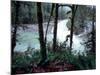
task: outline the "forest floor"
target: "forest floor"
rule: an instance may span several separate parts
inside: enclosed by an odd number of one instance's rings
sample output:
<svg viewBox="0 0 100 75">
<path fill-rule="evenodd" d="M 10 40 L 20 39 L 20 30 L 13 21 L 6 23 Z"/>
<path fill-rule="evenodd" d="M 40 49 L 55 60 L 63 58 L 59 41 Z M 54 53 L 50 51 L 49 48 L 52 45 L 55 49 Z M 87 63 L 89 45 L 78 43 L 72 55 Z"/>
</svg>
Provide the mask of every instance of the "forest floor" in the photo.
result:
<svg viewBox="0 0 100 75">
<path fill-rule="evenodd" d="M 39 52 L 36 52 L 35 55 L 33 55 L 31 59 L 28 57 L 27 56 L 23 58 L 21 55 L 19 56 L 15 54 L 16 58 L 15 56 L 13 60 L 14 62 L 12 64 L 12 74 L 18 74 L 33 73 L 39 73 L 50 72 L 54 72 L 69 71 L 82 70 L 95 69 L 96 65 L 94 64 L 96 63 L 95 60 L 95 55 L 93 55 L 83 56 L 85 55 L 81 56 L 82 55 L 76 56 L 68 54 L 69 53 L 64 51 L 62 52 L 57 52 L 53 53 L 55 52 L 50 52 L 48 53 L 48 57 L 49 61 L 46 62 L 45 66 L 41 66 L 37 65 L 40 61 L 41 57 L 40 59 L 40 55 Z"/>
<path fill-rule="evenodd" d="M 31 66 L 20 68 L 16 68 L 15 70 L 15 74 L 19 74 L 30 73 L 39 73 L 50 72 L 54 72 L 67 71 L 71 71 L 76 70 L 74 65 L 66 63 L 60 62 L 55 62 L 57 61 L 53 62 L 50 62 L 49 65 L 48 65 L 44 67 L 38 67 L 40 66 L 37 67 Z M 27 70 L 28 69 L 30 70 Z"/>
<path fill-rule="evenodd" d="M 81 69 L 79 69 L 77 69 L 75 65 L 61 62 L 51 62 L 48 66 L 42 67 L 38 67 L 40 66 L 36 67 L 32 66 L 17 68 L 16 67 L 13 71 L 14 74 L 19 74 L 32 73 L 39 73 L 52 72 L 56 72 L 69 71 L 76 71 Z M 92 68 L 89 69 L 82 69 L 83 70 L 88 70 L 92 69 Z M 96 68 L 93 68 L 93 70 L 94 69 Z"/>
</svg>

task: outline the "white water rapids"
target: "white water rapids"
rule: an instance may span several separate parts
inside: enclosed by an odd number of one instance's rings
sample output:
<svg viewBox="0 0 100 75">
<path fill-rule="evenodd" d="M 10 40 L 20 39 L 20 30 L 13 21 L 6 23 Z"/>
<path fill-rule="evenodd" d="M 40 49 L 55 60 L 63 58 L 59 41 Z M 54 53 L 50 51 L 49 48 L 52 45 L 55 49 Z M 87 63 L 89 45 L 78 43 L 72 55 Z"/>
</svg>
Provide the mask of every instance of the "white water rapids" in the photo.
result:
<svg viewBox="0 0 100 75">
<path fill-rule="evenodd" d="M 20 40 L 17 42 L 16 48 L 15 46 L 15 51 L 22 52 L 26 51 L 28 47 L 29 46 L 35 49 L 39 49 L 40 48 L 39 45 L 40 47 L 38 37 L 39 37 L 38 34 L 38 32 L 34 33 L 35 32 L 26 32 L 28 31 L 24 32 L 23 31 L 19 33 L 20 36 L 16 39 Z M 70 30 L 68 30 L 67 25 L 68 20 L 62 20 L 58 22 L 58 24 L 57 37 L 58 41 L 63 42 L 66 40 L 66 36 L 70 34 Z M 74 33 L 73 38 L 73 47 L 72 45 L 73 50 L 71 51 L 76 52 L 84 52 L 85 47 L 83 47 L 85 46 L 80 43 L 83 43 L 83 37 L 82 39 L 79 35 L 75 35 Z M 51 32 L 52 33 L 48 34 L 48 39 L 51 40 L 52 40 L 53 33 L 53 29 L 52 27 Z M 68 39 L 67 45 L 69 46 L 70 41 Z M 32 27 L 34 28 L 34 24 Z"/>
<path fill-rule="evenodd" d="M 70 35 L 70 30 L 68 30 L 67 25 L 68 20 L 63 20 L 59 22 L 58 25 L 57 37 L 60 42 L 64 42 L 66 40 L 66 36 L 69 35 Z M 82 46 L 83 40 L 84 39 L 79 36 L 74 34 L 73 35 L 73 42 L 72 49 L 73 47 L 73 52 L 82 52 L 80 53 L 84 52 L 85 47 L 84 46 L 83 44 Z M 67 44 L 69 47 L 70 42 L 69 38 Z"/>
</svg>

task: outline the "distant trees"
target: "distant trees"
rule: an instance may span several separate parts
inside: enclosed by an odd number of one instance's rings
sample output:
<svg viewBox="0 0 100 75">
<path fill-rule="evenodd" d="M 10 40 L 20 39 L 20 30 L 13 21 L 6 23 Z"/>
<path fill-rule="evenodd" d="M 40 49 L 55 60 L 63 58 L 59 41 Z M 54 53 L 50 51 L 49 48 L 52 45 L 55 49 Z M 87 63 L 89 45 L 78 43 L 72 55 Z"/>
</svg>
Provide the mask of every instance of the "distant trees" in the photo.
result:
<svg viewBox="0 0 100 75">
<path fill-rule="evenodd" d="M 87 53 L 91 53 L 95 54 L 96 52 L 96 20 L 95 16 L 96 18 L 95 12 L 96 14 L 96 10 L 95 6 L 82 6 L 81 8 L 85 7 L 84 8 L 82 11 L 84 11 L 83 16 L 84 14 L 83 18 L 79 18 L 82 20 L 84 20 L 84 22 L 81 22 L 84 24 L 82 25 L 84 30 L 84 27 L 86 31 L 85 34 L 86 32 L 85 36 L 84 41 L 85 48 L 87 52 Z M 85 14 L 86 14 L 86 15 L 85 16 Z M 78 24 L 78 26 L 79 26 L 79 25 Z M 80 28 L 81 28 L 81 27 L 80 26 Z"/>
<path fill-rule="evenodd" d="M 37 15 L 38 25 L 39 35 L 40 47 L 41 51 L 40 49 L 41 56 L 42 60 L 41 58 L 40 64 L 44 64 L 42 63 L 46 60 L 47 56 L 46 51 L 46 46 L 44 38 L 43 25 L 43 19 L 42 15 L 43 17 L 42 13 L 41 4 L 40 2 L 38 3 L 37 4 Z"/>
<path fill-rule="evenodd" d="M 92 28 L 91 26 L 91 32 L 87 34 L 87 38 L 86 43 L 85 41 L 86 47 L 88 52 L 91 53 L 95 54 L 96 52 L 96 31 L 95 27 L 96 29 L 95 23 L 95 19 L 96 15 L 95 17 L 95 12 L 96 10 L 94 5 L 92 8 L 92 14 L 91 12 L 92 16 L 91 19 L 92 17 L 91 21 L 92 23 L 91 24 Z"/>
<path fill-rule="evenodd" d="M 19 17 L 20 21 L 22 24 L 33 24 L 33 23 L 37 23 L 37 16 L 36 15 L 37 15 L 37 12 L 36 12 L 36 3 L 33 2 L 19 1 L 20 6 L 19 9 L 20 9 L 18 18 Z M 47 4 L 46 3 L 42 3 L 42 10 L 43 10 L 43 22 L 47 22 L 49 18 L 50 15 L 49 15 L 51 13 L 51 10 L 50 9 L 52 8 L 52 4 L 48 3 Z M 14 13 L 15 13 L 15 7 L 16 5 L 14 4 L 14 2 L 18 2 L 18 1 L 12 1 L 12 7 L 11 8 L 12 8 L 12 24 L 14 24 L 15 21 L 15 14 Z M 65 16 L 64 15 L 65 15 L 65 9 L 64 8 L 60 8 L 58 13 L 60 16 L 58 17 L 59 19 L 65 19 Z M 53 15 L 53 16 L 56 14 Z M 54 12 L 53 12 L 54 13 Z M 63 13 L 62 12 L 63 12 Z"/>
<path fill-rule="evenodd" d="M 25 24 L 29 24 L 36 23 L 37 22 L 36 15 L 36 3 L 29 2 L 17 1 L 12 1 L 12 24 L 15 24 L 15 9 L 16 5 L 13 3 L 17 3 L 18 2 L 20 6 L 19 9 L 20 10 L 18 14 L 20 14 L 18 16 L 20 23 Z M 34 11 L 34 12 L 33 13 L 33 11 Z"/>
<path fill-rule="evenodd" d="M 87 22 L 88 24 L 92 19 L 92 14 L 93 16 L 92 12 L 93 12 L 91 8 L 93 6 L 87 6 L 89 5 L 83 6 L 85 5 L 81 5 L 79 6 L 78 6 L 75 17 L 74 26 L 74 34 L 78 35 L 79 34 L 83 32 L 85 32 L 86 28 L 87 30 L 88 28 Z"/>
</svg>

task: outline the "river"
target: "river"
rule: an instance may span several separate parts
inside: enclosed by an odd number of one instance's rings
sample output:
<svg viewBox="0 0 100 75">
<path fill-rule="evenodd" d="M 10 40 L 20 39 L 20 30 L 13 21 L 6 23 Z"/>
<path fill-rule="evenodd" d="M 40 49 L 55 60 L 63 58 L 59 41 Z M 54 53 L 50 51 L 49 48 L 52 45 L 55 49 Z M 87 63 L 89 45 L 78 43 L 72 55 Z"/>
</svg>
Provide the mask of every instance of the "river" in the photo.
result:
<svg viewBox="0 0 100 75">
<path fill-rule="evenodd" d="M 39 40 L 38 31 L 38 27 L 37 26 L 39 25 L 29 25 L 28 27 L 30 28 L 26 30 L 25 31 L 21 29 L 16 32 L 20 35 L 16 38 L 18 39 L 17 44 L 14 50 L 19 52 L 23 52 L 26 51 L 29 46 L 35 50 L 39 50 L 40 49 Z M 60 20 L 58 23 L 57 38 L 58 41 L 60 42 L 64 42 L 66 40 L 66 36 L 70 34 L 70 30 L 68 30 L 67 25 L 66 27 L 68 20 L 67 19 L 65 20 Z M 81 52 L 85 52 L 85 46 L 81 44 L 84 42 L 81 34 L 81 38 L 79 35 L 75 35 L 74 33 L 73 38 L 73 44 L 72 48 L 73 48 L 72 52 L 79 53 L 77 52 L 83 53 Z M 50 26 L 49 31 L 47 32 L 49 32 L 47 36 L 48 41 L 52 41 L 53 35 L 53 26 Z M 69 46 L 70 41 L 68 39 L 67 46 Z M 44 31 L 46 28 L 47 27 L 44 27 Z"/>
</svg>

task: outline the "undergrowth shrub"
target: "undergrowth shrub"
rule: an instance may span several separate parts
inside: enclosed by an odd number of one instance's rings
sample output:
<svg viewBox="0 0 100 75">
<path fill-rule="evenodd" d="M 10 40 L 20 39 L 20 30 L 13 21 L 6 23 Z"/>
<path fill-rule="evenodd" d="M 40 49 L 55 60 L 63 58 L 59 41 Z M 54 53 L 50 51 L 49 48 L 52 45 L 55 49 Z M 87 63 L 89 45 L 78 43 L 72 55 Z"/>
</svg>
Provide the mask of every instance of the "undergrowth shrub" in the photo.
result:
<svg viewBox="0 0 100 75">
<path fill-rule="evenodd" d="M 47 58 L 50 62 L 56 62 L 54 61 L 68 64 L 74 65 L 75 66 L 75 70 L 80 70 L 95 69 L 96 67 L 96 59 L 95 55 L 91 54 L 87 55 L 79 55 L 81 54 L 76 55 L 72 54 L 67 50 L 63 50 L 59 51 L 55 51 L 57 52 L 52 51 L 48 51 Z M 32 55 L 31 57 L 27 56 L 28 55 L 23 56 L 16 54 L 18 55 L 15 54 L 13 58 L 12 67 L 24 67 L 28 65 L 29 67 L 29 65 L 34 66 L 34 65 L 37 66 L 37 65 L 41 59 L 41 56 L 39 51 L 35 51 Z"/>
</svg>

